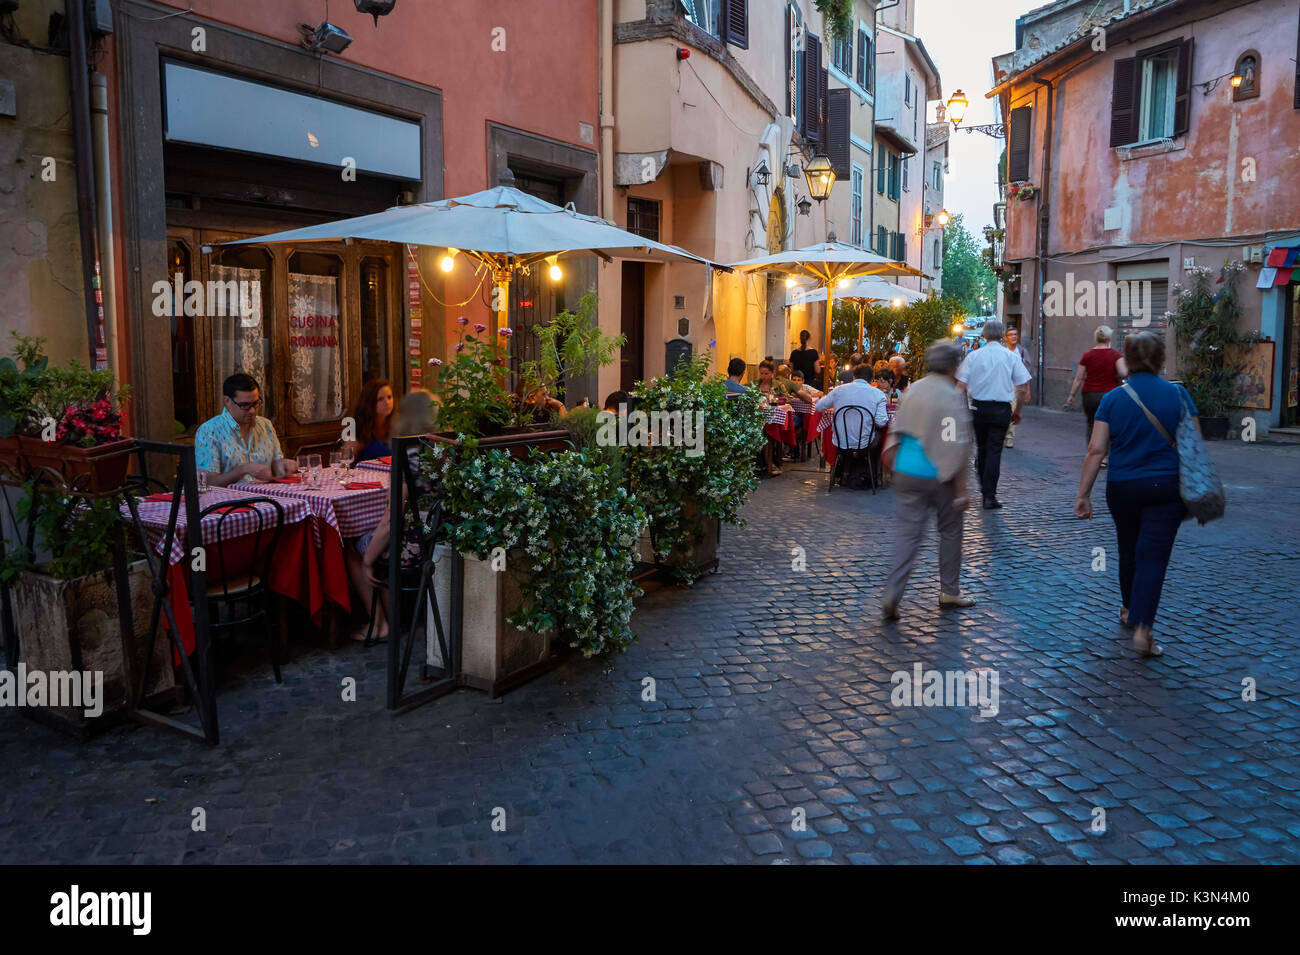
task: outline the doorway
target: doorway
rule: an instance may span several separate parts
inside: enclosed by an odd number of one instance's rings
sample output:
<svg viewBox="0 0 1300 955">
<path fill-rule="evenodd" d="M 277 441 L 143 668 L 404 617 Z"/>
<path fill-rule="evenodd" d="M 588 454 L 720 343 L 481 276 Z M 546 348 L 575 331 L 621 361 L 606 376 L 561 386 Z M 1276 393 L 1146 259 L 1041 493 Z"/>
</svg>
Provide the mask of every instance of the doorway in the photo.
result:
<svg viewBox="0 0 1300 955">
<path fill-rule="evenodd" d="M 1284 288 L 1283 342 L 1282 347 L 1282 397 L 1280 419 L 1280 427 L 1300 427 L 1300 284 L 1294 284 Z"/>
<path fill-rule="evenodd" d="M 620 389 L 630 392 L 644 376 L 645 281 L 645 263 L 624 261 L 622 265 L 621 318 L 621 332 L 627 339 L 620 351 Z"/>
</svg>

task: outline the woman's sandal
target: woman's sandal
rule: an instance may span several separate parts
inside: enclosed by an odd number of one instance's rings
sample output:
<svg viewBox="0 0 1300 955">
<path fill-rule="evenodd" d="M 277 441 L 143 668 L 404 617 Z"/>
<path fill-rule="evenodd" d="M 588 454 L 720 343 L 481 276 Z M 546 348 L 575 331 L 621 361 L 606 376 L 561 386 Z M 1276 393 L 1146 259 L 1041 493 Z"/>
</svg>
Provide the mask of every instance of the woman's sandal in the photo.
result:
<svg viewBox="0 0 1300 955">
<path fill-rule="evenodd" d="M 1152 636 L 1148 633 L 1145 643 L 1141 641 L 1135 636 L 1133 642 L 1134 649 L 1138 652 L 1141 657 L 1148 658 L 1157 657 L 1163 655 L 1163 648 L 1156 644 Z"/>
<path fill-rule="evenodd" d="M 1128 619 L 1129 611 L 1127 607 L 1121 607 L 1119 615 L 1119 622 L 1122 627 L 1129 629 L 1134 629 L 1134 625 L 1130 624 Z"/>
</svg>

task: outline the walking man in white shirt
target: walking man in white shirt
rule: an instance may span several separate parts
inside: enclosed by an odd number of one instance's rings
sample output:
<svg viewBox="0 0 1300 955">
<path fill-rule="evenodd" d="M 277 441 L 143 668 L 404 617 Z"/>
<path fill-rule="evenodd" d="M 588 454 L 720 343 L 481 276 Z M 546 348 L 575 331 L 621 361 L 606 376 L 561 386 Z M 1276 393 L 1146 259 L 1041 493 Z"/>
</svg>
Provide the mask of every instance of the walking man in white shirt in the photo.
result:
<svg viewBox="0 0 1300 955">
<path fill-rule="evenodd" d="M 1029 367 L 1028 353 L 1019 341 L 1018 329 L 1014 328 L 1007 328 L 1004 334 L 1004 344 L 1007 349 L 1018 355 L 1027 368 Z M 1014 448 L 1015 423 L 1008 428 L 1005 441 L 1005 448 Z M 1019 409 L 1019 401 L 1013 401 L 1012 413 Z"/>
<path fill-rule="evenodd" d="M 1001 321 L 991 320 L 984 325 L 982 334 L 988 346 L 972 351 L 962 363 L 957 373 L 958 387 L 967 391 L 972 404 L 972 419 L 977 445 L 976 470 L 980 479 L 984 510 L 1002 508 L 996 496 L 1000 473 L 1001 456 L 1008 426 L 1020 423 L 1019 409 L 1013 410 L 1013 401 L 1027 402 L 1029 395 L 1028 383 L 1032 377 L 1020 356 L 1002 345 L 1005 328 Z"/>
</svg>

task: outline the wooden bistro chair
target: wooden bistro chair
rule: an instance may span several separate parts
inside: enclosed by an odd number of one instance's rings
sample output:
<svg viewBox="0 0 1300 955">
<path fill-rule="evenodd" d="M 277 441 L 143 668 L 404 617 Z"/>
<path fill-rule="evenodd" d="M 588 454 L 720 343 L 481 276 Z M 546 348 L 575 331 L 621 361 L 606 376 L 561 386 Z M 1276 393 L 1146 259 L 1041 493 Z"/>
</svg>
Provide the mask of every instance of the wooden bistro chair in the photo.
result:
<svg viewBox="0 0 1300 955">
<path fill-rule="evenodd" d="M 209 573 L 207 591 L 210 621 L 209 626 L 214 633 L 260 621 L 267 647 L 270 653 L 276 683 L 282 683 L 278 642 L 271 628 L 269 605 L 270 593 L 268 583 L 271 562 L 274 558 L 284 522 L 284 510 L 281 502 L 271 497 L 259 496 L 215 503 L 205 508 L 200 515 L 201 521 L 216 513 L 217 527 L 216 539 L 207 563 Z M 229 563 L 226 546 L 243 547 L 234 543 L 246 539 L 251 546 L 249 561 L 241 566 Z"/>
<path fill-rule="evenodd" d="M 876 492 L 875 475 L 871 460 L 871 447 L 876 438 L 876 426 L 874 420 L 869 418 L 861 407 L 849 405 L 836 409 L 832 427 L 834 444 L 837 450 L 834 464 L 830 469 L 828 491 L 833 490 L 838 475 L 851 473 L 851 463 L 865 457 L 872 494 Z M 864 426 L 869 426 L 862 448 L 847 448 L 850 443 L 860 439 Z"/>
</svg>

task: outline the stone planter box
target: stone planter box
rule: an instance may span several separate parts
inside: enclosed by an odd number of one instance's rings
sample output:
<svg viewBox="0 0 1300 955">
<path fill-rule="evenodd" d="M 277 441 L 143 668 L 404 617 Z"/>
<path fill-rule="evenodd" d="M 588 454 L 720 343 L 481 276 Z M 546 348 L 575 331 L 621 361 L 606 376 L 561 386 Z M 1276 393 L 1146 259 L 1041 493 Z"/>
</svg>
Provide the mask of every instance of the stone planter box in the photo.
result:
<svg viewBox="0 0 1300 955">
<path fill-rule="evenodd" d="M 16 624 L 20 638 L 21 659 L 28 671 L 102 671 L 102 712 L 98 717 L 87 718 L 81 708 L 47 706 L 22 709 L 29 716 L 85 738 L 110 726 L 125 711 L 126 685 L 122 663 L 123 643 L 120 631 L 116 587 L 111 571 L 71 580 L 61 580 L 29 571 L 16 576 L 11 587 Z M 138 561 L 128 566 L 134 633 L 147 634 L 153 603 L 151 580 L 146 561 Z M 171 690 L 175 685 L 169 643 L 161 631 L 154 645 L 150 684 L 146 688 L 146 698 Z M 143 639 L 135 665 L 137 678 L 145 665 Z"/>
<path fill-rule="evenodd" d="M 464 554 L 461 663 L 462 679 L 466 685 L 486 690 L 494 697 L 546 671 L 556 663 L 554 634 L 543 635 L 532 631 L 520 631 L 506 620 L 523 603 L 521 585 L 532 577 L 524 555 L 508 554 L 506 570 L 494 571 L 490 563 Z M 454 555 L 450 548 L 439 544 L 434 584 L 445 631 L 450 641 L 451 569 Z M 430 666 L 441 669 L 443 665 L 432 620 L 426 622 L 427 661 Z"/>
</svg>

